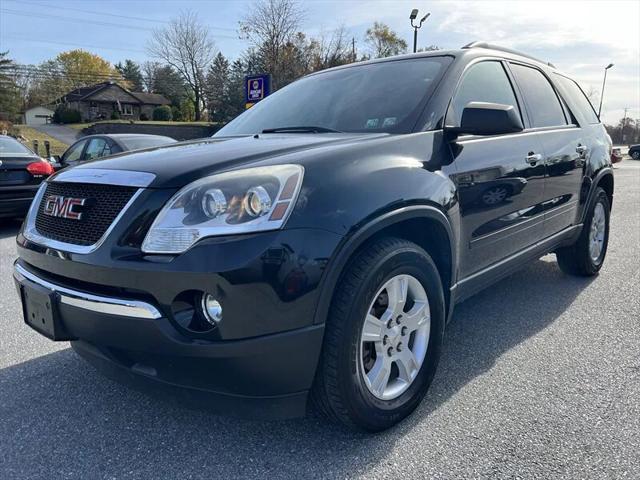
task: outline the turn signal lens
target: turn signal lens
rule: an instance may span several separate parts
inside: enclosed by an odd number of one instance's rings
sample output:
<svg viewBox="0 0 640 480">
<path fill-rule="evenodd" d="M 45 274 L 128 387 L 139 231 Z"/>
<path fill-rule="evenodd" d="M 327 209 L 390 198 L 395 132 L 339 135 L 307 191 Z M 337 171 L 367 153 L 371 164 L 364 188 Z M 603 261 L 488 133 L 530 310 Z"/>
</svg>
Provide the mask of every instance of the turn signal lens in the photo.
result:
<svg viewBox="0 0 640 480">
<path fill-rule="evenodd" d="M 29 173 L 34 176 L 48 176 L 54 173 L 54 169 L 52 165 L 46 161 L 42 160 L 43 161 L 38 161 L 28 164 L 26 168 Z"/>
</svg>

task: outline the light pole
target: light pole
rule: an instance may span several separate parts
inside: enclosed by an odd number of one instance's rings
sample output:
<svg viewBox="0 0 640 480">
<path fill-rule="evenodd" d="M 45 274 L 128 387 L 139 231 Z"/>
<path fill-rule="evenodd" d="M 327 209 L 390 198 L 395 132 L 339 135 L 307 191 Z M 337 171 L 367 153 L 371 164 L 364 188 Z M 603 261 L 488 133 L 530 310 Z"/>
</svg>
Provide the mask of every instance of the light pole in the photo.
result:
<svg viewBox="0 0 640 480">
<path fill-rule="evenodd" d="M 615 64 L 611 63 L 609 65 L 605 67 L 604 71 L 604 75 L 601 93 L 600 104 L 599 106 L 598 117 L 600 117 L 601 113 L 602 106 L 604 93 L 607 74 L 607 70 L 614 66 L 614 65 Z"/>
<path fill-rule="evenodd" d="M 418 13 L 418 9 L 413 9 L 410 14 L 410 19 L 411 25 L 414 29 L 414 33 L 413 52 L 416 53 L 417 49 L 417 36 L 418 30 L 422 25 L 425 20 L 431 15 L 428 13 L 423 17 L 420 20 L 418 25 L 414 25 L 414 21 L 417 17 Z"/>
</svg>

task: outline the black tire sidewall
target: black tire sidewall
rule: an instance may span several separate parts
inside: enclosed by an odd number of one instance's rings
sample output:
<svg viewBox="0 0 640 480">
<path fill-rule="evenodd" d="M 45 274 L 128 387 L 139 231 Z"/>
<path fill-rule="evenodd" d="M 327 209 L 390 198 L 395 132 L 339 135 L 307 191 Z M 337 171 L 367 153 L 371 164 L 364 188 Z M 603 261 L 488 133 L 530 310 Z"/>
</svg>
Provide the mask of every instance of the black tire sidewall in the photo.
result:
<svg viewBox="0 0 640 480">
<path fill-rule="evenodd" d="M 357 291 L 350 309 L 348 333 L 345 337 L 341 351 L 347 355 L 341 355 L 341 371 L 348 373 L 341 376 L 341 388 L 352 416 L 356 417 L 360 425 L 365 424 L 367 429 L 376 430 L 388 427 L 410 413 L 420 403 L 434 376 L 440 356 L 445 319 L 442 287 L 438 271 L 428 254 L 418 247 L 413 248 L 409 246 L 380 257 Z M 376 398 L 367 388 L 362 377 L 359 360 L 359 341 L 366 313 L 373 298 L 385 282 L 399 274 L 407 274 L 413 276 L 420 281 L 428 296 L 431 319 L 430 337 L 424 361 L 416 378 L 408 389 L 396 399 L 386 401 Z"/>
<path fill-rule="evenodd" d="M 590 211 L 589 222 L 585 229 L 586 236 L 586 256 L 593 270 L 596 272 L 601 268 L 605 260 L 608 247 L 610 224 L 610 207 L 608 198 L 604 190 L 599 189 L 595 200 Z M 589 251 L 589 234 L 590 232 L 594 214 L 596 208 L 599 203 L 603 205 L 605 216 L 605 230 L 602 250 L 597 260 L 595 262 L 591 257 Z"/>
</svg>

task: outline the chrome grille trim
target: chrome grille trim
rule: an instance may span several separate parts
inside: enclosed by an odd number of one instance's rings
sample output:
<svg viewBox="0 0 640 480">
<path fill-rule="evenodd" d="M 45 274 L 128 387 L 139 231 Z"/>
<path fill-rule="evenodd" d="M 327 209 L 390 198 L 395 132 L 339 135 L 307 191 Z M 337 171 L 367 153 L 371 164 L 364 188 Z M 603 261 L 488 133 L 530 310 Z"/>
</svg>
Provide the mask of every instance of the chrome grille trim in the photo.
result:
<svg viewBox="0 0 640 480">
<path fill-rule="evenodd" d="M 73 168 L 62 171 L 53 177 L 50 181 L 55 182 L 99 184 L 144 188 L 149 186 L 155 179 L 156 175 L 148 172 L 144 172 L 121 170 L 115 170 L 92 168 L 81 168 Z"/>
<path fill-rule="evenodd" d="M 72 244 L 55 240 L 45 237 L 38 233 L 35 223 L 39 207 L 46 190 L 47 182 L 43 182 L 33 200 L 26 218 L 23 233 L 24 237 L 28 240 L 39 245 L 55 250 L 72 253 L 87 254 L 91 253 L 100 247 L 130 207 L 144 190 L 140 188 L 135 192 L 98 241 L 92 245 L 85 246 Z"/>
</svg>

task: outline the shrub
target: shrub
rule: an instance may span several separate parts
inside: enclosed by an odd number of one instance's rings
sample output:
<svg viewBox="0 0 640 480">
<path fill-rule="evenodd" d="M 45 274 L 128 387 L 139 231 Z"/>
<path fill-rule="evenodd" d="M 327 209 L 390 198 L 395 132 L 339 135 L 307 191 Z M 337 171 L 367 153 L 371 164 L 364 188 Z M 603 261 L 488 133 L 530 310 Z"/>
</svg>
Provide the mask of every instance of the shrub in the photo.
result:
<svg viewBox="0 0 640 480">
<path fill-rule="evenodd" d="M 119 120 L 120 118 L 120 114 L 117 110 L 113 110 L 110 117 L 111 120 Z"/>
<path fill-rule="evenodd" d="M 66 124 L 69 123 L 81 123 L 81 115 L 79 111 L 74 109 L 68 108 L 63 105 L 59 105 L 56 109 L 53 116 L 53 122 L 56 123 Z"/>
<path fill-rule="evenodd" d="M 140 121 L 148 121 L 149 119 L 148 115 L 145 113 L 141 113 L 140 116 Z"/>
<path fill-rule="evenodd" d="M 159 106 L 153 109 L 153 120 L 160 121 L 168 121 L 172 120 L 172 112 L 170 107 L 166 105 Z"/>
</svg>

